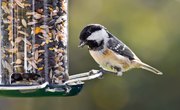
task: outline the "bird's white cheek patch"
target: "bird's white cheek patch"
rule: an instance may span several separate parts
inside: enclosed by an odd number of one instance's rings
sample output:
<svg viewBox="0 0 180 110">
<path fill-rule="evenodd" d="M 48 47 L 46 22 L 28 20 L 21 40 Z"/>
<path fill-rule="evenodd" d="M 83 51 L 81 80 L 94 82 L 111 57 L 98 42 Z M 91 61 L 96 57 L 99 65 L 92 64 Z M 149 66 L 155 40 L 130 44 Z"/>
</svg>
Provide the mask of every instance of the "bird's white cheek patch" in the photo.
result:
<svg viewBox="0 0 180 110">
<path fill-rule="evenodd" d="M 98 31 L 97 31 L 91 34 L 87 39 L 88 40 L 94 40 L 98 42 L 102 42 L 101 41 L 108 38 L 108 35 L 106 31 L 104 30 L 100 30 Z"/>
</svg>

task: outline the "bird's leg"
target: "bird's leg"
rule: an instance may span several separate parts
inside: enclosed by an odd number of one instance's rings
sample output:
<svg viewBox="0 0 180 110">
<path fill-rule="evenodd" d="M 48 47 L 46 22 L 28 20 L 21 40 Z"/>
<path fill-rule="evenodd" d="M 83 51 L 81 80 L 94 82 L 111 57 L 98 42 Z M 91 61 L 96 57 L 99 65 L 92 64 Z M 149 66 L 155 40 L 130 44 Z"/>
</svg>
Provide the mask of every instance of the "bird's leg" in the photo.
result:
<svg viewBox="0 0 180 110">
<path fill-rule="evenodd" d="M 109 72 L 101 68 L 98 72 L 99 74 L 100 72 L 104 74 L 104 73 Z"/>
<path fill-rule="evenodd" d="M 118 76 L 122 76 L 123 75 L 122 70 L 120 67 L 114 66 L 113 69 L 115 69 L 117 71 L 116 74 Z"/>
<path fill-rule="evenodd" d="M 101 68 L 98 72 L 98 73 L 102 73 L 102 74 L 99 78 L 99 79 L 103 79 L 103 75 L 106 71 L 105 70 Z"/>
<path fill-rule="evenodd" d="M 98 77 L 101 79 L 103 78 L 103 75 L 106 71 L 103 69 L 101 69 L 96 71 L 93 70 L 89 71 L 89 75 L 99 74 L 102 73 L 102 75 Z"/>
<path fill-rule="evenodd" d="M 105 70 L 102 68 L 98 71 L 104 74 L 107 74 L 105 73 L 110 74 L 116 74 L 113 72 Z"/>
</svg>

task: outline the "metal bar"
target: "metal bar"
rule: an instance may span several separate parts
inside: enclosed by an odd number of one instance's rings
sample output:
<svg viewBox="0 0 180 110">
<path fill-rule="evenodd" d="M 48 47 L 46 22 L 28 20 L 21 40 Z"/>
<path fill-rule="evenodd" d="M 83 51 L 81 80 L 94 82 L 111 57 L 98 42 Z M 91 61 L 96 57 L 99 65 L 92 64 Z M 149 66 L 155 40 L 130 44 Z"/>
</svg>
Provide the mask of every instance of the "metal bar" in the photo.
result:
<svg viewBox="0 0 180 110">
<path fill-rule="evenodd" d="M 1 32 L 2 28 L 0 28 L 0 84 L 2 84 L 2 61 L 1 63 L 2 57 L 2 30 Z M 0 14 L 2 17 L 2 8 L 0 8 Z M 1 25 L 2 21 L 1 17 L 0 19 L 0 27 L 3 27 Z M 0 6 L 2 6 L 2 4 L 1 0 L 0 1 Z"/>
<path fill-rule="evenodd" d="M 27 90 L 40 89 L 44 88 L 50 83 L 46 82 L 40 85 L 36 85 L 32 86 L 34 85 L 30 86 L 24 85 L 25 86 L 16 85 L 12 86 L 14 85 L 6 86 L 2 85 L 4 86 L 0 86 L 0 90 Z"/>
<path fill-rule="evenodd" d="M 63 84 L 67 84 L 79 82 L 89 80 L 97 78 L 103 75 L 103 73 L 101 72 L 98 71 L 100 70 L 91 70 L 91 71 L 84 73 L 79 74 L 71 76 L 70 75 L 70 79 Z"/>
<path fill-rule="evenodd" d="M 72 79 L 73 79 L 81 77 L 89 76 L 89 75 L 98 73 L 100 71 L 98 70 L 91 70 L 91 71 L 83 73 L 81 73 L 69 76 L 70 81 Z"/>
</svg>

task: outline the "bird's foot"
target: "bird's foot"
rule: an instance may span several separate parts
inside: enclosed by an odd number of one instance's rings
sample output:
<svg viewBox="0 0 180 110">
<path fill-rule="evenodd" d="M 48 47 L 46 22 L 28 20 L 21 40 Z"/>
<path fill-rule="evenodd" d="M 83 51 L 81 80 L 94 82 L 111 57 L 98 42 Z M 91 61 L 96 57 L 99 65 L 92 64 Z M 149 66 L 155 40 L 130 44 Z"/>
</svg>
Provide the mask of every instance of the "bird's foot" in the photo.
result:
<svg viewBox="0 0 180 110">
<path fill-rule="evenodd" d="M 117 72 L 117 76 L 122 76 L 124 74 L 121 72 Z"/>
<path fill-rule="evenodd" d="M 103 74 L 107 72 L 109 72 L 103 69 L 101 69 L 97 72 L 100 73 L 102 73 Z"/>
<path fill-rule="evenodd" d="M 102 73 L 103 74 L 107 74 L 105 73 L 112 74 L 117 74 L 118 76 L 121 76 L 122 76 L 122 74 L 121 72 L 120 74 L 119 72 L 117 73 L 109 71 L 102 69 L 101 69 L 98 71 Z M 103 77 L 104 76 L 99 77 L 102 79 Z M 118 73 L 119 73 L 119 74 L 119 75 L 118 74 Z"/>
<path fill-rule="evenodd" d="M 97 78 L 102 79 L 103 78 L 104 70 L 102 69 L 98 70 L 93 70 L 89 71 L 89 75 L 99 74 L 102 73 L 102 75 L 101 75 Z"/>
<path fill-rule="evenodd" d="M 107 72 L 103 69 L 101 69 L 97 72 L 99 73 L 103 73 L 102 74 L 99 78 L 99 79 L 103 79 L 103 77 L 104 79 L 103 74 Z"/>
</svg>

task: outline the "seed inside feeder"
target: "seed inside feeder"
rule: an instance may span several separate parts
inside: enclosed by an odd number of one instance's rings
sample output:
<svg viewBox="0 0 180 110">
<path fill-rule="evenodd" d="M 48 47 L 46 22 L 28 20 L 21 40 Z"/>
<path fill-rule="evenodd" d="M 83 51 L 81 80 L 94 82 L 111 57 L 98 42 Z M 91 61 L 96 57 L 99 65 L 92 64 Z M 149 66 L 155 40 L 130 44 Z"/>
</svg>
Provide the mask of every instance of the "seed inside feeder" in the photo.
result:
<svg viewBox="0 0 180 110">
<path fill-rule="evenodd" d="M 1 84 L 30 84 L 28 85 L 37 84 L 41 84 L 46 81 L 52 83 L 57 84 L 61 83 L 66 80 L 66 76 L 68 76 L 67 61 L 67 4 L 66 0 L 1 0 L 1 37 L 2 35 L 1 42 L 2 42 L 1 47 L 1 73 L 2 79 Z"/>
</svg>

